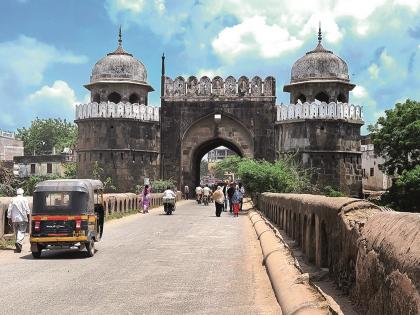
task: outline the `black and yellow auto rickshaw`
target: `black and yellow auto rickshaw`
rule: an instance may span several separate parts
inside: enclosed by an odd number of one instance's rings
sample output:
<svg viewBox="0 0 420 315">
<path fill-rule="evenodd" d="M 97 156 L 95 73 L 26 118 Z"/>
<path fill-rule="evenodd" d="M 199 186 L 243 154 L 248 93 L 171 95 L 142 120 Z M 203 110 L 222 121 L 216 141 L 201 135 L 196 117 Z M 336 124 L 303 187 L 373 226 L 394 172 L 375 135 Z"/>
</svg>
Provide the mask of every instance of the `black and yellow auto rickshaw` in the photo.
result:
<svg viewBox="0 0 420 315">
<path fill-rule="evenodd" d="M 101 181 L 88 179 L 64 179 L 60 180 L 49 180 L 41 182 L 36 186 L 33 197 L 33 204 L 30 241 L 31 245 L 31 251 L 34 258 L 40 258 L 43 249 L 53 250 L 52 249 L 72 248 L 87 249 L 87 257 L 92 257 L 95 252 L 95 248 L 94 243 L 100 240 L 102 236 L 104 219 L 103 192 L 103 185 Z"/>
</svg>

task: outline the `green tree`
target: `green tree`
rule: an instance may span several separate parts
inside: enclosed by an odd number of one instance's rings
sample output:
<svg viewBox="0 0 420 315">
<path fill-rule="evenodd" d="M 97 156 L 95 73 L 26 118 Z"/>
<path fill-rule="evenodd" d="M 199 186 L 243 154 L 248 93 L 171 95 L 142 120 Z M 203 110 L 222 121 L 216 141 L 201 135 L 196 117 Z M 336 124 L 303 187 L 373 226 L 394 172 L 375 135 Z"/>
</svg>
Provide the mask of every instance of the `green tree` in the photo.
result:
<svg viewBox="0 0 420 315">
<path fill-rule="evenodd" d="M 92 172 L 92 176 L 94 179 L 101 180 L 104 186 L 104 191 L 107 192 L 115 191 L 116 189 L 112 182 L 112 178 L 108 176 L 109 177 L 105 177 L 104 172 L 104 170 L 100 165 L 98 161 L 95 161 L 93 164 Z"/>
<path fill-rule="evenodd" d="M 383 197 L 381 201 L 386 205 L 398 210 L 410 212 L 420 212 L 420 169 L 420 165 L 418 165 L 410 170 L 404 170 L 400 176 L 394 180 L 393 184 Z"/>
<path fill-rule="evenodd" d="M 225 173 L 231 173 L 238 174 L 239 163 L 242 161 L 242 158 L 238 156 L 229 156 L 224 159 L 216 163 L 215 176 L 215 177 L 219 179 L 223 179 L 225 177 Z"/>
<path fill-rule="evenodd" d="M 78 164 L 75 162 L 68 162 L 70 163 L 66 163 L 62 164 L 63 169 L 64 167 L 64 172 L 65 178 L 73 179 L 77 177 L 77 170 Z"/>
<path fill-rule="evenodd" d="M 24 152 L 26 155 L 39 154 L 49 154 L 53 152 L 53 148 L 55 148 L 57 152 L 61 152 L 66 147 L 74 148 L 77 140 L 77 126 L 74 124 L 61 119 L 42 119 L 36 118 L 28 129 L 24 127 L 17 130 L 17 136 L 24 141 Z"/>
<path fill-rule="evenodd" d="M 368 127 L 375 150 L 375 153 L 385 158 L 385 163 L 381 166 L 385 172 L 390 175 L 401 175 L 404 170 L 410 170 L 420 164 L 420 102 L 408 100 L 404 103 L 397 103 L 394 109 L 386 110 L 385 116 L 378 119 L 377 123 Z"/>
<path fill-rule="evenodd" d="M 16 194 L 16 190 L 20 185 L 21 183 L 17 177 L 15 177 L 12 170 L 4 165 L 4 164 L 0 162 L 0 197 L 5 196 L 13 196 Z"/>
</svg>

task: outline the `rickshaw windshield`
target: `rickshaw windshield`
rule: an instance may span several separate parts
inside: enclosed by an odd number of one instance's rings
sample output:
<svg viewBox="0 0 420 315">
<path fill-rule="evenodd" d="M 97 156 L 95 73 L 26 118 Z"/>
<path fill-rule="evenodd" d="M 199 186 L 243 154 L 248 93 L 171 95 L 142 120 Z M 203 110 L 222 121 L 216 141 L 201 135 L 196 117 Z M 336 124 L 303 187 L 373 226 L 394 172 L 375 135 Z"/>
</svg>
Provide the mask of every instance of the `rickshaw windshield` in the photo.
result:
<svg viewBox="0 0 420 315">
<path fill-rule="evenodd" d="M 88 209 L 88 194 L 84 192 L 66 191 L 61 192 L 55 191 L 48 192 L 44 191 L 39 192 L 35 192 L 33 198 L 33 214 L 57 214 L 72 213 L 76 214 L 81 213 L 86 213 Z"/>
</svg>

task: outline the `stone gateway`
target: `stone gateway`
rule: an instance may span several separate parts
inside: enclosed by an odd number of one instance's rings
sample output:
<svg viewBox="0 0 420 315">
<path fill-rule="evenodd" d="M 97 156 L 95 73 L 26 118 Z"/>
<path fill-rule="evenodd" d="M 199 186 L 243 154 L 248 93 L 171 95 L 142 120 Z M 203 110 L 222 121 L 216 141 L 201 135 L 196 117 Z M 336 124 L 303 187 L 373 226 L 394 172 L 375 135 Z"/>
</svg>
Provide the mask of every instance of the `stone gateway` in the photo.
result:
<svg viewBox="0 0 420 315">
<path fill-rule="evenodd" d="M 81 178 L 91 177 L 95 163 L 103 168 L 105 177 L 111 177 L 118 190 L 122 192 L 131 191 L 145 179 L 173 178 L 180 188 L 186 185 L 193 187 L 199 183 L 199 167 L 202 157 L 209 151 L 219 146 L 226 146 L 241 156 L 272 161 L 292 152 L 301 160 L 303 167 L 315 169 L 314 181 L 322 185 L 330 185 L 352 196 L 361 195 L 361 167 L 360 128 L 363 124 L 362 107 L 349 104 L 349 92 L 356 86 L 350 82 L 346 62 L 322 46 L 322 36 L 319 30 L 317 47 L 296 61 L 292 67 L 290 84 L 284 86 L 283 90 L 290 93 L 290 105 L 276 105 L 276 78 L 240 77 L 178 77 L 174 79 L 165 75 L 165 57 L 162 55 L 161 107 L 148 106 L 148 95 L 153 89 L 147 82 L 147 72 L 145 66 L 122 48 L 121 32 L 116 50 L 97 62 L 93 69 L 90 83 L 84 86 L 91 91 L 91 103 L 76 106 L 76 122 L 79 128 L 79 135 L 77 147 L 79 167 L 78 174 Z"/>
</svg>

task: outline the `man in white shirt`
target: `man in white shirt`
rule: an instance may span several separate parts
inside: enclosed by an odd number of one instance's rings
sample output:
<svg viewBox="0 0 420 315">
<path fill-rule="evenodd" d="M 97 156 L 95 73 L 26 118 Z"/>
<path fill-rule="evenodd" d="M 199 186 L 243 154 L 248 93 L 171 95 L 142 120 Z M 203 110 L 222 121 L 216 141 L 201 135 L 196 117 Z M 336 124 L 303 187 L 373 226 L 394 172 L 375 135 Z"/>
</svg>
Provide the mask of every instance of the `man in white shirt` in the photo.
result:
<svg viewBox="0 0 420 315">
<path fill-rule="evenodd" d="M 30 210 L 29 205 L 27 199 L 23 197 L 24 190 L 20 187 L 17 191 L 17 196 L 12 199 L 9 205 L 7 215 L 8 220 L 9 224 L 13 224 L 13 227 L 16 239 L 16 243 L 15 244 L 16 248 L 16 252 L 20 253 L 22 249 L 23 242 L 27 228 L 28 222 L 29 222 Z"/>
<path fill-rule="evenodd" d="M 203 191 L 203 188 L 201 186 L 197 186 L 195 190 L 196 195 L 197 199 L 197 202 L 200 203 L 201 203 L 201 199 Z"/>
</svg>

